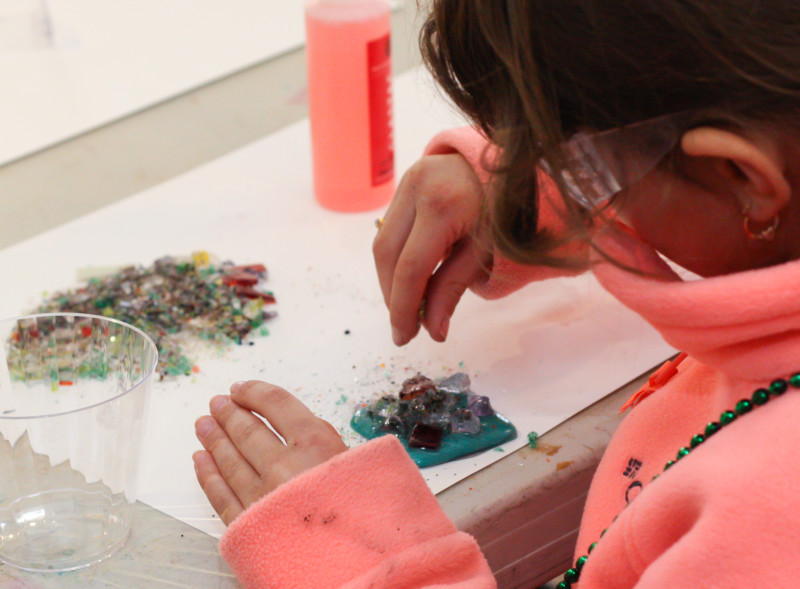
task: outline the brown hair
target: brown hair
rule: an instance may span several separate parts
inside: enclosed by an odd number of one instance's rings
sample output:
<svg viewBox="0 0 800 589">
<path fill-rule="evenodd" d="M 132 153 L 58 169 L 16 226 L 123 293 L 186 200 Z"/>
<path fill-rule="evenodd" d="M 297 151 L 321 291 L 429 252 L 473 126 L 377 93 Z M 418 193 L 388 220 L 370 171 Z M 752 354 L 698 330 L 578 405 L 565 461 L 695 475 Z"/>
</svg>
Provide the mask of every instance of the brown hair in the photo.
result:
<svg viewBox="0 0 800 589">
<path fill-rule="evenodd" d="M 491 205 L 494 241 L 509 258 L 526 263 L 568 264 L 552 252 L 563 241 L 538 230 L 536 164 L 543 156 L 557 170 L 561 164 L 558 145 L 581 128 L 603 130 L 683 110 L 714 112 L 716 116 L 765 121 L 796 114 L 800 105 L 800 2 L 793 0 L 434 0 L 419 39 L 423 56 L 434 77 L 459 108 L 503 151 L 494 171 L 497 193 Z M 587 238 L 592 221 L 591 215 L 566 202 L 575 231 L 570 238 Z"/>
</svg>

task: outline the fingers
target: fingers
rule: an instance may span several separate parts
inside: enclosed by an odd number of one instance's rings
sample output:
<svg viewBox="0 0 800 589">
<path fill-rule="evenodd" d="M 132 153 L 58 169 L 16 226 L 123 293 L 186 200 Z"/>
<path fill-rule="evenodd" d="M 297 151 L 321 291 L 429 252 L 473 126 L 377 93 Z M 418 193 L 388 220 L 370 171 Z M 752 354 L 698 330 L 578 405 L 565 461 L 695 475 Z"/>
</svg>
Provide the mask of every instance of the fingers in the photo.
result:
<svg viewBox="0 0 800 589">
<path fill-rule="evenodd" d="M 210 405 L 212 415 L 225 432 L 230 440 L 242 456 L 253 468 L 260 475 L 266 471 L 268 462 L 275 454 L 284 448 L 283 442 L 257 417 L 249 410 L 232 401 L 230 397 L 222 395 L 211 398 Z"/>
<path fill-rule="evenodd" d="M 373 242 L 373 251 L 379 283 L 385 304 L 389 306 L 394 271 L 397 261 L 414 223 L 416 213 L 414 200 L 409 197 L 411 193 L 409 188 L 410 174 L 406 173 L 401 179 L 396 190 L 396 195 L 384 216 L 383 224 L 377 233 Z"/>
<path fill-rule="evenodd" d="M 449 288 L 442 281 L 451 276 L 463 281 L 475 273 L 475 269 L 444 273 L 439 281 L 431 281 L 441 262 L 449 266 L 454 246 L 462 240 L 471 241 L 482 217 L 483 187 L 469 164 L 458 153 L 423 157 L 403 176 L 392 204 L 386 214 L 384 222 L 373 243 L 373 253 L 383 296 L 389 310 L 394 342 L 398 345 L 404 345 L 417 334 L 420 325 L 419 308 L 428 293 L 437 298 L 436 292 L 460 292 L 457 297 L 450 296 L 432 309 L 454 308 L 464 289 L 461 282 Z M 431 335 L 440 342 L 446 334 L 445 324 L 438 318 Z M 467 262 L 455 259 L 455 268 Z M 431 309 L 428 298 L 426 312 Z"/>
<path fill-rule="evenodd" d="M 239 451 L 226 432 L 213 417 L 203 416 L 196 421 L 196 434 L 202 445 L 212 456 L 217 468 L 227 484 L 243 505 L 248 505 L 259 498 L 260 494 L 259 490 L 260 480 L 259 474 L 255 470 Z"/>
<path fill-rule="evenodd" d="M 416 223 L 395 266 L 389 304 L 390 322 L 392 326 L 393 340 L 396 345 L 404 345 L 415 336 L 419 328 L 419 307 L 425 295 L 429 280 L 440 262 L 449 251 L 454 239 L 448 231 L 429 231 L 425 223 Z"/>
<path fill-rule="evenodd" d="M 247 381 L 231 386 L 231 398 L 242 407 L 263 416 L 284 439 L 288 450 L 295 451 L 299 455 L 307 452 L 313 461 L 322 456 L 325 459 L 347 448 L 337 432 L 331 425 L 315 416 L 302 402 L 282 388 L 260 381 Z M 298 460 L 299 465 L 304 460 Z"/>
<path fill-rule="evenodd" d="M 193 454 L 193 460 L 197 479 L 212 506 L 223 522 L 227 527 L 245 508 L 225 481 L 209 451 L 198 451 Z"/>
<path fill-rule="evenodd" d="M 445 341 L 449 328 L 449 322 L 459 301 L 469 286 L 486 277 L 488 267 L 491 262 L 491 255 L 487 253 L 482 256 L 472 242 L 462 240 L 453 249 L 452 253 L 439 267 L 429 281 L 425 297 L 426 303 L 424 323 L 433 340 L 441 342 Z"/>
<path fill-rule="evenodd" d="M 347 448 L 335 428 L 317 417 L 296 398 L 283 389 L 260 381 L 249 381 L 231 385 L 231 396 L 215 396 L 210 403 L 212 416 L 200 417 L 196 423 L 196 434 L 206 450 L 194 454 L 195 467 L 198 479 L 211 504 L 227 524 L 244 509 L 282 484 L 306 470 L 322 463 Z M 254 413 L 263 416 L 278 433 L 277 435 Z"/>
</svg>

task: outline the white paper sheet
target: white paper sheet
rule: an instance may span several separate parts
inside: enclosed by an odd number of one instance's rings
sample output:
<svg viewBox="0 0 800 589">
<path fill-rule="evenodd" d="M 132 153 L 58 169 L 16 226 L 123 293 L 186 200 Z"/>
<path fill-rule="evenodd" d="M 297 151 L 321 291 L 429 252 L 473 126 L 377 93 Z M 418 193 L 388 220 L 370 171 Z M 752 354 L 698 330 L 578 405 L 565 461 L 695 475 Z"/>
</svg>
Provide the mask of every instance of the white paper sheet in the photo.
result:
<svg viewBox="0 0 800 589">
<path fill-rule="evenodd" d="M 72 137 L 302 45 L 304 41 L 303 0 L 0 0 L 0 135 L 0 165 Z"/>
<path fill-rule="evenodd" d="M 230 382 L 254 378 L 279 384 L 293 392 L 339 429 L 351 444 L 362 441 L 349 432 L 348 421 L 357 404 L 396 390 L 402 380 L 420 371 L 434 378 L 463 370 L 472 377 L 474 391 L 491 396 L 495 409 L 512 420 L 521 434 L 516 440 L 477 456 L 422 470 L 435 493 L 523 446 L 530 430 L 541 434 L 674 353 L 651 327 L 604 292 L 591 275 L 534 284 L 501 301 L 487 302 L 467 293 L 453 318 L 447 344 L 437 344 L 423 334 L 401 350 L 392 345 L 388 317 L 378 289 L 370 249 L 378 213 L 343 214 L 326 211 L 314 204 L 311 186 L 308 124 L 303 121 L 199 169 L 0 252 L 0 316 L 14 315 L 34 306 L 44 292 L 73 285 L 77 268 L 134 263 L 147 264 L 164 255 L 184 255 L 202 248 L 239 263 L 264 262 L 270 270 L 269 286 L 276 293 L 279 316 L 268 325 L 270 334 L 220 355 L 213 351 L 200 356 L 198 375 L 154 383 L 141 478 L 141 500 L 210 533 L 219 534 L 223 529 L 195 481 L 190 454 L 200 447 L 194 437 L 193 421 L 206 411 L 211 395 L 227 392 Z M 404 170 L 418 157 L 431 135 L 458 120 L 436 95 L 427 76 L 415 70 L 395 80 L 397 170 Z"/>
</svg>

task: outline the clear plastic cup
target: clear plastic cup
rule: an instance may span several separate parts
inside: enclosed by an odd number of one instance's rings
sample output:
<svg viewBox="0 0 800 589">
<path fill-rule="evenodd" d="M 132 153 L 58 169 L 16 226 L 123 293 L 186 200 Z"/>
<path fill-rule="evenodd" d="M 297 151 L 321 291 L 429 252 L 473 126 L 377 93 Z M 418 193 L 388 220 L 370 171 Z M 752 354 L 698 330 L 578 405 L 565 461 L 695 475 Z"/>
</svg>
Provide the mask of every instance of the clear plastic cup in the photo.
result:
<svg viewBox="0 0 800 589">
<path fill-rule="evenodd" d="M 154 342 L 140 330 L 116 320 L 91 315 L 59 313 L 28 316 L 0 321 L 0 561 L 28 571 L 61 572 L 88 566 L 108 557 L 124 544 L 131 527 L 148 392 L 158 357 Z"/>
</svg>

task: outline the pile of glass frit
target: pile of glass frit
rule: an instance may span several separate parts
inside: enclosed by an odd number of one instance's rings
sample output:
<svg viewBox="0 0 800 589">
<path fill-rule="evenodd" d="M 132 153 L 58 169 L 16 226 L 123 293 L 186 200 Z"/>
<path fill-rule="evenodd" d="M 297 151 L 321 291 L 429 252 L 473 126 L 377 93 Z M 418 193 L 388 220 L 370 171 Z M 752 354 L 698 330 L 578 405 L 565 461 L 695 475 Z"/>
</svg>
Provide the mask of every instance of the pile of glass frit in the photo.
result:
<svg viewBox="0 0 800 589">
<path fill-rule="evenodd" d="M 241 344 L 244 338 L 256 328 L 265 336 L 264 322 L 276 315 L 265 307 L 276 303 L 273 293 L 260 287 L 268 275 L 263 264 L 237 265 L 229 261 L 214 263 L 207 252 L 196 252 L 187 258 L 162 257 L 148 267 L 136 266 L 127 267 L 106 276 L 91 278 L 83 287 L 53 294 L 37 309 L 37 313 L 60 312 L 84 313 L 114 318 L 139 328 L 153 339 L 159 351 L 158 371 L 161 376 L 191 374 L 196 363 L 185 354 L 186 345 L 196 339 L 224 346 L 231 343 Z"/>
</svg>

